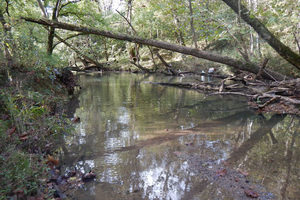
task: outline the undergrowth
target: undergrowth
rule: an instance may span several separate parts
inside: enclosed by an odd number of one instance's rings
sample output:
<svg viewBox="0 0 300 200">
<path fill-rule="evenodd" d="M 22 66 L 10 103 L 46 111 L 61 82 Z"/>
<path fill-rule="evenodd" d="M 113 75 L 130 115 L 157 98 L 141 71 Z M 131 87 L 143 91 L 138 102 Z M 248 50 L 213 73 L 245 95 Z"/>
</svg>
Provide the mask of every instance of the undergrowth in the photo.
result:
<svg viewBox="0 0 300 200">
<path fill-rule="evenodd" d="M 70 131 L 67 121 L 63 115 L 68 98 L 67 88 L 62 84 L 58 77 L 60 73 L 48 69 L 44 71 L 19 72 L 18 70 L 11 72 L 12 78 L 3 85 L 0 90 L 0 187 L 0 199 L 27 199 L 31 197 L 48 199 L 52 198 L 54 190 L 47 186 L 47 179 L 49 176 L 49 170 L 45 159 L 47 154 L 52 154 L 52 148 L 57 137 L 63 131 Z"/>
</svg>

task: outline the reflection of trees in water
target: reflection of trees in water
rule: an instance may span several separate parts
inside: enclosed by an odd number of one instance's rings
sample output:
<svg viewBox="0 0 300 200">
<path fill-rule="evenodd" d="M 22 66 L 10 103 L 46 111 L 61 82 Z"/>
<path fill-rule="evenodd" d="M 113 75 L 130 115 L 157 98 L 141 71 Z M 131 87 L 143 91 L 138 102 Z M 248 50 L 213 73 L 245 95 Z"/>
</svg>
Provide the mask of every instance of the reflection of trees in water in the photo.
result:
<svg viewBox="0 0 300 200">
<path fill-rule="evenodd" d="M 283 115 L 274 115 L 266 119 L 262 116 L 250 117 L 240 113 L 231 116 L 231 120 L 235 118 L 237 127 L 236 132 L 248 131 L 243 140 L 241 136 L 237 135 L 235 141 L 240 143 L 237 148 L 233 150 L 228 160 L 234 165 L 250 172 L 253 178 L 257 178 L 261 183 L 266 185 L 270 192 L 276 193 L 274 189 L 280 192 L 282 198 L 294 198 L 296 189 L 299 185 L 299 147 L 298 130 L 299 124 L 294 122 L 298 120 L 290 116 L 286 117 Z M 159 197 L 158 194 L 165 190 L 164 197 L 171 197 L 175 198 L 171 191 L 177 191 L 177 197 L 184 196 L 190 194 L 186 192 L 190 174 L 183 174 L 180 167 L 185 166 L 183 161 L 179 166 L 177 162 L 172 163 L 167 156 L 163 157 L 162 155 L 169 155 L 163 148 L 159 149 L 155 152 L 150 153 L 146 150 L 142 150 L 148 145 L 137 145 L 133 150 L 117 154 L 110 154 L 118 157 L 112 160 L 108 157 L 105 157 L 107 163 L 111 163 L 100 175 L 102 181 L 115 184 L 119 181 L 125 184 L 123 189 L 130 188 L 134 190 L 143 188 L 143 197 Z M 86 161 L 93 157 L 87 156 L 81 156 L 79 160 L 76 160 L 78 168 L 82 167 Z M 217 121 L 216 126 L 224 126 L 229 120 L 229 116 Z M 127 164 L 134 167 L 130 169 L 131 171 L 130 176 L 126 175 L 128 168 L 124 168 Z M 220 143 L 216 148 L 228 148 Z M 207 141 L 203 141 L 203 149 L 205 148 Z M 133 166 L 131 163 L 132 161 L 137 162 Z M 198 126 L 193 130 L 200 130 Z M 210 153 L 203 150 L 203 154 Z M 193 188 L 193 182 L 189 187 Z M 162 144 L 159 141 L 156 145 Z M 97 155 L 94 159 L 98 160 Z M 277 143 L 273 142 L 275 138 Z M 149 147 L 154 144 L 152 142 Z"/>
<path fill-rule="evenodd" d="M 65 134 L 61 144 L 68 167 L 76 167 L 82 171 L 88 165 L 95 165 L 98 176 L 97 181 L 111 183 L 117 192 L 140 190 L 144 198 L 158 197 L 158 191 L 162 192 L 163 197 L 170 198 L 177 192 L 178 197 L 187 197 L 194 194 L 186 191 L 194 191 L 195 182 L 191 181 L 192 176 L 184 167 L 188 167 L 183 159 L 175 159 L 173 153 L 178 146 L 178 142 L 185 147 L 183 140 L 194 141 L 194 147 L 199 148 L 198 155 L 218 159 L 230 155 L 229 160 L 233 166 L 238 167 L 251 173 L 253 178 L 267 186 L 268 190 L 285 199 L 296 197 L 300 179 L 299 166 L 300 153 L 298 131 L 299 121 L 296 117 L 280 115 L 253 115 L 251 111 L 234 112 L 235 104 L 231 99 L 220 101 L 202 101 L 202 96 L 192 97 L 193 93 L 188 90 L 181 90 L 153 85 L 147 86 L 141 83 L 141 79 L 117 79 L 111 82 L 94 82 L 88 79 L 78 100 L 83 108 L 76 111 L 85 123 L 77 124 L 76 134 Z M 180 125 L 193 121 L 197 125 L 191 129 L 179 130 L 172 130 L 165 124 Z M 163 133 L 150 135 L 149 132 L 156 133 L 157 129 Z M 85 130 L 85 134 L 81 134 L 81 129 Z M 200 182 L 204 185 L 210 183 Z M 145 140 L 140 140 L 143 135 Z M 169 131 L 163 131 L 167 127 Z"/>
<path fill-rule="evenodd" d="M 284 119 L 285 115 L 273 115 L 270 119 L 265 122 L 258 130 L 251 134 L 249 139 L 243 142 L 238 148 L 233 151 L 228 160 L 229 161 L 234 163 L 244 157 L 245 157 L 249 150 L 251 150 L 266 134 L 270 133 L 272 128 L 278 123 L 282 120 Z M 263 120 L 263 118 L 260 119 Z"/>
<path fill-rule="evenodd" d="M 68 115 L 65 117 L 69 118 L 73 118 L 77 108 L 81 107 L 80 106 L 79 104 L 80 104 L 79 98 L 78 98 L 80 93 L 79 92 L 75 92 L 72 96 L 70 100 L 69 101 L 66 113 Z"/>
<path fill-rule="evenodd" d="M 300 164 L 300 153 L 299 148 L 300 144 L 299 135 L 299 127 L 300 123 L 297 117 L 289 115 L 273 115 L 268 119 L 260 118 L 257 124 L 259 127 L 256 131 L 252 132 L 244 142 L 241 138 L 239 134 L 236 141 L 242 141 L 237 148 L 233 150 L 228 161 L 238 168 L 248 170 L 252 175 L 256 179 L 262 184 L 266 186 L 268 190 L 274 193 L 282 199 L 294 199 L 299 196 L 298 189 L 300 186 L 299 178 L 300 178 L 299 170 Z"/>
</svg>

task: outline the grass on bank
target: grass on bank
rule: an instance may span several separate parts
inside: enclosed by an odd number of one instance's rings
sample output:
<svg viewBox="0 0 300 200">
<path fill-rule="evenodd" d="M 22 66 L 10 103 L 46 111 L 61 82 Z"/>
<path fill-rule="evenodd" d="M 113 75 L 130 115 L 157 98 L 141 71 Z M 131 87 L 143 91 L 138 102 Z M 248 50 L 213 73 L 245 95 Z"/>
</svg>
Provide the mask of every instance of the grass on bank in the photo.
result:
<svg viewBox="0 0 300 200">
<path fill-rule="evenodd" d="M 31 196 L 36 197 L 41 197 L 47 199 L 52 198 L 54 190 L 47 186 L 47 179 L 49 176 L 49 169 L 45 162 L 45 154 L 51 154 L 51 149 L 55 140 L 61 133 L 62 130 L 66 131 L 67 122 L 63 115 L 66 103 L 68 99 L 67 94 L 67 90 L 56 77 L 54 69 L 48 69 L 48 71 L 42 71 L 21 72 L 17 70 L 11 72 L 11 81 L 6 81 L 1 83 L 0 96 L 0 199 L 26 199 Z"/>
</svg>

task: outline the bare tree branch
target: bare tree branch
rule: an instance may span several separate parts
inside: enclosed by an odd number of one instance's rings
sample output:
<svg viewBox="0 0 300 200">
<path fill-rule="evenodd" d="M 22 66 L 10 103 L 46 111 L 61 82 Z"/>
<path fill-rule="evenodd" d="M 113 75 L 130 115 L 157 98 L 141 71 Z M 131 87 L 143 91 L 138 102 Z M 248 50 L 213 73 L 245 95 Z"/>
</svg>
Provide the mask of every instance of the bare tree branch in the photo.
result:
<svg viewBox="0 0 300 200">
<path fill-rule="evenodd" d="M 25 17 L 22 17 L 24 20 L 40 24 L 62 29 L 90 34 L 101 35 L 105 37 L 137 43 L 156 47 L 181 53 L 216 62 L 228 65 L 241 70 L 251 72 L 257 74 L 260 68 L 261 67 L 251 62 L 247 62 L 239 60 L 234 59 L 230 57 L 220 55 L 205 51 L 199 50 L 192 48 L 184 46 L 156 40 L 151 39 L 147 39 L 140 37 L 126 34 L 118 33 L 114 33 L 110 31 L 102 30 L 97 29 L 83 26 L 79 26 L 60 22 L 44 19 L 37 19 Z M 262 76 L 266 78 L 270 79 L 270 75 L 278 80 L 282 80 L 289 79 L 288 77 L 269 69 L 265 69 Z"/>
<path fill-rule="evenodd" d="M 75 37 L 77 37 L 81 35 L 88 35 L 84 33 L 78 33 L 80 34 L 71 35 L 68 37 L 62 40 L 65 41 L 71 39 Z M 53 49 L 58 45 L 64 42 L 60 41 L 58 42 L 54 45 L 53 44 Z"/>
</svg>

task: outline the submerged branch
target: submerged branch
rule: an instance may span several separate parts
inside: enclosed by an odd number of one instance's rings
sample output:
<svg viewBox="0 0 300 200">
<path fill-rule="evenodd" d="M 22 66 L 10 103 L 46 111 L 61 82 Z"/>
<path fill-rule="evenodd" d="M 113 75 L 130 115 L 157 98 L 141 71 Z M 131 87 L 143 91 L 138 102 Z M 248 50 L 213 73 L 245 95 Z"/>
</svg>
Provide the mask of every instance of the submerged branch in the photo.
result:
<svg viewBox="0 0 300 200">
<path fill-rule="evenodd" d="M 199 91 L 211 91 L 212 93 L 207 94 L 204 98 L 215 95 L 233 95 L 244 96 L 249 98 L 248 105 L 250 106 L 259 112 L 290 113 L 295 114 L 300 114 L 300 110 L 296 105 L 300 105 L 300 96 L 299 98 L 300 91 L 299 87 L 300 83 L 300 79 L 295 80 L 291 81 L 284 81 L 270 84 L 259 81 L 251 81 L 246 79 L 234 77 L 228 77 L 221 81 L 221 83 L 207 83 L 203 82 L 193 83 L 155 83 L 151 82 L 152 84 L 156 84 L 170 86 L 192 89 Z M 234 84 L 228 85 L 224 84 L 229 80 L 239 82 Z"/>
</svg>

